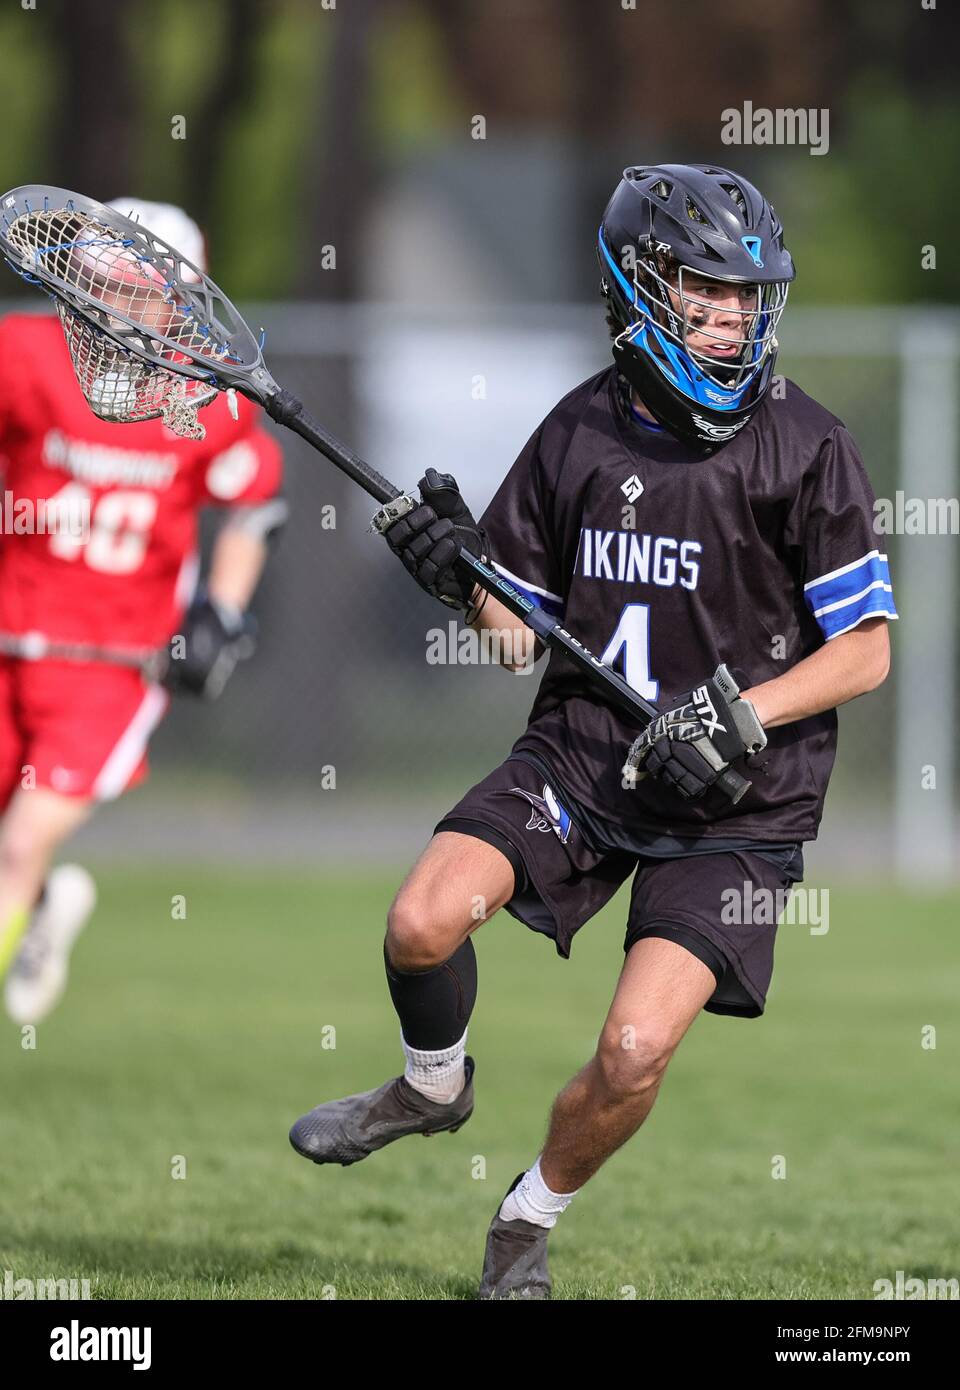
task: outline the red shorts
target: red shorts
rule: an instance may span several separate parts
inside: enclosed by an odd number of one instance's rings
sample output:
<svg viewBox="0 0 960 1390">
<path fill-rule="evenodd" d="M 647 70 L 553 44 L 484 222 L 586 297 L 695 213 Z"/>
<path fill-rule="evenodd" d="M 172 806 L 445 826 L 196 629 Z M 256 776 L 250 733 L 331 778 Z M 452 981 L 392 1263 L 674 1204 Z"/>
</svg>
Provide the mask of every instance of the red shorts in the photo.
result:
<svg viewBox="0 0 960 1390">
<path fill-rule="evenodd" d="M 18 787 L 40 786 L 73 797 L 109 801 L 144 778 L 147 772 L 146 749 L 149 738 L 168 708 L 169 695 L 161 686 L 145 682 L 138 671 L 108 664 L 26 660 L 0 657 L 0 807 L 5 807 Z"/>
</svg>

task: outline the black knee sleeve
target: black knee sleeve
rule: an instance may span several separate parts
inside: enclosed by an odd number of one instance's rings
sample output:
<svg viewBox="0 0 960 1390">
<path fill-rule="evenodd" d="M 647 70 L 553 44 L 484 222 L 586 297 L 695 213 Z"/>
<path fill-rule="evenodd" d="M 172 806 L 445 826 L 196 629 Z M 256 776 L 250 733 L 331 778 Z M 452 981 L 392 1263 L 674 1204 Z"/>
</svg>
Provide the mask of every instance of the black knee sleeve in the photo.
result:
<svg viewBox="0 0 960 1390">
<path fill-rule="evenodd" d="M 477 997 L 477 962 L 472 940 L 468 937 L 453 955 L 440 965 L 423 972 L 410 973 L 397 970 L 391 963 L 384 942 L 384 958 L 389 989 L 401 1026 L 404 1039 L 413 1048 L 423 1051 L 438 1051 L 451 1047 L 463 1036 Z"/>
</svg>

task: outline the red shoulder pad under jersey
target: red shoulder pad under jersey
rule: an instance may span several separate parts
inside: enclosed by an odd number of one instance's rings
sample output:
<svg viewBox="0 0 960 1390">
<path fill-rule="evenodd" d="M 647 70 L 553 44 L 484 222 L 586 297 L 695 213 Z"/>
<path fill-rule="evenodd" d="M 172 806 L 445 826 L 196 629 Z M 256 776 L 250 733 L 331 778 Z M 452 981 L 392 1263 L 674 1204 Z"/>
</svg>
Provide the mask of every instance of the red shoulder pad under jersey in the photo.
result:
<svg viewBox="0 0 960 1390">
<path fill-rule="evenodd" d="M 208 432 L 203 446 L 205 457 L 198 474 L 200 489 L 198 499 L 199 505 L 222 505 L 249 504 L 268 500 L 279 492 L 282 482 L 282 452 L 277 442 L 262 424 L 263 415 L 260 409 L 244 397 L 237 395 L 238 420 L 232 420 L 226 396 L 222 394 L 198 415 Z"/>
</svg>

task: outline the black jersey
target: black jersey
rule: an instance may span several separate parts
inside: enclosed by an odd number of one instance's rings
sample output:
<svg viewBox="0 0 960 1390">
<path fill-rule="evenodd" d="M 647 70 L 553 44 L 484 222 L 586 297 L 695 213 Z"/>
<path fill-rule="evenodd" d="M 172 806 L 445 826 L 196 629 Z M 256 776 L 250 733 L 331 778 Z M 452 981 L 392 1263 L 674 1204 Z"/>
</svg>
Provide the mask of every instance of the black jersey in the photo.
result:
<svg viewBox="0 0 960 1390">
<path fill-rule="evenodd" d="M 719 452 L 707 459 L 663 431 L 647 430 L 630 417 L 613 366 L 584 382 L 558 403 L 529 440 L 482 518 L 496 568 L 661 709 L 702 682 L 723 660 L 746 689 L 782 674 L 821 645 L 877 613 L 896 618 L 887 563 L 873 528 L 874 495 L 855 444 L 841 422 L 789 381 L 780 400 L 769 396 L 747 427 Z M 767 747 L 752 770 L 753 788 L 734 806 L 715 790 L 691 803 L 661 784 L 644 779 L 634 790 L 622 787 L 621 764 L 637 730 L 562 653 L 551 652 L 527 726 L 513 751 L 538 754 L 577 802 L 635 835 L 723 836 L 783 841 L 815 838 L 837 745 L 835 710 L 769 730 Z"/>
</svg>

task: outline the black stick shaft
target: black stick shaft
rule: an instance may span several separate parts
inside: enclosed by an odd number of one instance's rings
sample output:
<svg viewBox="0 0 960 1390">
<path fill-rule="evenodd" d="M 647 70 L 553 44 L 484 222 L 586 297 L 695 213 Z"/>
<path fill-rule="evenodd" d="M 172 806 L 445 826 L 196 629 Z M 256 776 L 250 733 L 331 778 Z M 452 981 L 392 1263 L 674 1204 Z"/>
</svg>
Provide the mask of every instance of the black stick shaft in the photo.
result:
<svg viewBox="0 0 960 1390">
<path fill-rule="evenodd" d="M 659 711 L 614 671 L 593 654 L 558 622 L 552 619 L 493 570 L 462 547 L 459 556 L 460 567 L 467 571 L 479 586 L 496 598 L 512 613 L 530 627 L 547 647 L 560 649 L 590 675 L 593 682 L 601 686 L 611 700 L 643 726 L 658 717 Z M 718 784 L 733 802 L 737 802 L 751 786 L 751 782 L 729 767 L 718 779 Z"/>
<path fill-rule="evenodd" d="M 278 394 L 268 397 L 264 405 L 268 414 L 279 423 L 291 429 L 325 456 L 372 497 L 382 504 L 403 496 L 402 492 L 344 444 L 320 426 L 291 393 L 281 390 Z"/>
<path fill-rule="evenodd" d="M 460 548 L 459 565 L 481 587 L 496 598 L 514 615 L 531 628 L 545 645 L 563 650 L 582 667 L 588 667 L 594 681 L 604 686 L 607 692 L 620 707 L 634 716 L 641 715 L 641 723 L 645 723 L 658 716 L 657 708 L 647 701 L 614 671 L 594 655 L 559 623 L 519 592 L 492 568 L 464 548 Z"/>
<path fill-rule="evenodd" d="M 515 616 L 536 633 L 546 647 L 563 650 L 617 706 L 633 717 L 642 727 L 658 716 L 658 711 L 614 671 L 603 663 L 559 623 L 521 594 L 491 567 L 465 549 L 460 550 L 459 563 L 482 589 L 496 598 Z M 271 417 L 292 430 L 315 448 L 382 505 L 401 496 L 402 492 L 355 453 L 321 427 L 289 392 L 283 390 L 267 399 L 266 408 Z M 718 780 L 718 784 L 732 801 L 737 802 L 752 784 L 730 767 Z"/>
</svg>

